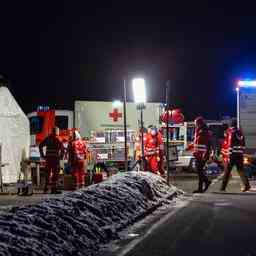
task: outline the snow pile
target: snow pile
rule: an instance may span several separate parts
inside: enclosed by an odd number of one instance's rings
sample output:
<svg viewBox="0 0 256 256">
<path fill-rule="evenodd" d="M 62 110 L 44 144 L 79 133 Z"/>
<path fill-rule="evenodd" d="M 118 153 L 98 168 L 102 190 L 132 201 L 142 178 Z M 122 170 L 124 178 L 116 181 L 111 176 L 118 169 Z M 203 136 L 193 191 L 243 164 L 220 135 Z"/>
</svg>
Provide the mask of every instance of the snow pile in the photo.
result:
<svg viewBox="0 0 256 256">
<path fill-rule="evenodd" d="M 0 255 L 92 255 L 99 249 L 99 245 L 118 237 L 118 231 L 128 226 L 152 211 L 164 203 L 170 202 L 172 198 L 181 192 L 174 187 L 168 187 L 165 183 L 163 179 L 153 174 L 146 173 L 129 172 L 131 173 L 119 174 L 102 183 L 91 186 L 85 189 L 70 193 L 60 198 L 49 199 L 41 203 L 33 205 L 13 208 L 10 212 L 4 212 L 0 214 Z"/>
</svg>

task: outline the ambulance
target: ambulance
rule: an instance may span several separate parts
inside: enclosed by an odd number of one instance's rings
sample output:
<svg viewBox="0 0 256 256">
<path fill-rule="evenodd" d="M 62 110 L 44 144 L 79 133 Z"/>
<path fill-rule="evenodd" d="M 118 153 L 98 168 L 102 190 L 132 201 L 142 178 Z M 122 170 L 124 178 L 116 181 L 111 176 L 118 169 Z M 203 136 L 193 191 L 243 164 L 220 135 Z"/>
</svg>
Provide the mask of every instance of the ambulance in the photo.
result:
<svg viewBox="0 0 256 256">
<path fill-rule="evenodd" d="M 89 151 L 88 158 L 91 168 L 94 168 L 96 163 L 101 163 L 108 166 L 116 165 L 118 169 L 122 169 L 124 165 L 124 123 L 123 104 L 118 101 L 111 102 L 105 101 L 75 101 L 74 111 L 64 110 L 52 110 L 46 106 L 40 106 L 36 111 L 29 114 L 31 137 L 31 152 L 36 155 L 35 151 L 38 152 L 37 147 L 42 140 L 51 133 L 52 128 L 56 126 L 60 129 L 60 138 L 63 140 L 68 140 L 74 129 L 78 130 L 83 138 L 87 141 Z M 135 103 L 128 102 L 126 107 L 127 123 L 128 160 L 132 161 L 134 158 L 134 146 L 135 136 L 140 126 L 140 114 Z M 144 128 L 150 125 L 154 125 L 159 128 L 161 124 L 159 119 L 163 105 L 157 102 L 155 103 L 146 103 L 143 112 L 143 118 Z"/>
</svg>

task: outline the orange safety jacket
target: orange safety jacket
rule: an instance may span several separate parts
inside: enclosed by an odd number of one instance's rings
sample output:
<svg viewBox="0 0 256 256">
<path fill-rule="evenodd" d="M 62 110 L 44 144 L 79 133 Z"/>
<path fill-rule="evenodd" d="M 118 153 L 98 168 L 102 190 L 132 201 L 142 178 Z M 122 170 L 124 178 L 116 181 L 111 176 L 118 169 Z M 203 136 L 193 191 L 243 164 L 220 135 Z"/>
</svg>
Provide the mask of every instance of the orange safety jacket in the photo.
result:
<svg viewBox="0 0 256 256">
<path fill-rule="evenodd" d="M 146 156 L 158 155 L 157 156 L 163 155 L 164 150 L 164 146 L 163 139 L 162 135 L 158 132 L 155 136 L 150 135 L 152 134 L 147 134 L 145 144 L 145 148 Z"/>
<path fill-rule="evenodd" d="M 227 134 L 223 143 L 221 152 L 223 156 L 224 161 L 228 162 L 230 159 L 231 158 L 243 158 L 244 150 L 245 152 L 245 140 L 241 130 L 238 129 L 234 127 L 232 127 L 228 129 Z"/>
<path fill-rule="evenodd" d="M 87 150 L 85 141 L 81 139 L 79 139 L 72 141 L 69 150 L 70 161 L 73 162 L 75 162 L 83 160 L 87 159 L 86 158 L 86 152 Z"/>
<path fill-rule="evenodd" d="M 193 153 L 194 157 L 198 160 L 208 160 L 209 156 L 210 156 L 211 144 L 211 133 L 208 128 L 207 126 L 202 126 L 204 127 L 197 128 L 195 132 L 193 147 L 194 147 L 194 151 Z"/>
</svg>

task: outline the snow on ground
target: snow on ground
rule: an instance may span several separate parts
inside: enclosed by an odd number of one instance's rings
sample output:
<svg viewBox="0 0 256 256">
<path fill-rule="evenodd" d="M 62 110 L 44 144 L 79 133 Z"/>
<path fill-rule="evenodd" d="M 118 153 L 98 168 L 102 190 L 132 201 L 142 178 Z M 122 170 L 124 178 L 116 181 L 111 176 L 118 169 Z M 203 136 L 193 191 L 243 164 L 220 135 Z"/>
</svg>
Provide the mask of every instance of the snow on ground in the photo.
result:
<svg viewBox="0 0 256 256">
<path fill-rule="evenodd" d="M 0 214 L 0 255 L 93 255 L 98 250 L 100 245 L 108 243 L 110 240 L 118 238 L 118 232 L 138 220 L 150 213 L 161 205 L 170 203 L 172 198 L 183 192 L 172 186 L 168 187 L 162 178 L 150 173 L 129 172 L 129 173 L 118 174 L 104 182 L 84 189 L 69 193 L 60 198 L 55 198 L 49 199 L 37 204 L 19 207 L 15 207 L 11 210 Z"/>
</svg>

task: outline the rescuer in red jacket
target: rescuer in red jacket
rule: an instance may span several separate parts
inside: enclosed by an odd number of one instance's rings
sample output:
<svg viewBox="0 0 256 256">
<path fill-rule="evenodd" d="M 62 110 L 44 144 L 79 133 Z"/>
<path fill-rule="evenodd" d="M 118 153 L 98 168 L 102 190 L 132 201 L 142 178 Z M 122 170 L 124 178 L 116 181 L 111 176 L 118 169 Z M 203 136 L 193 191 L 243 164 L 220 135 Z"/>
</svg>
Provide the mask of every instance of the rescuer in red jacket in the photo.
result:
<svg viewBox="0 0 256 256">
<path fill-rule="evenodd" d="M 59 175 L 59 164 L 61 159 L 63 155 L 63 147 L 62 143 L 58 137 L 59 130 L 57 127 L 53 128 L 52 133 L 41 142 L 39 146 L 40 154 L 46 161 L 46 167 L 45 165 L 46 173 L 46 180 L 45 184 L 44 193 L 47 193 L 49 182 L 51 186 L 51 193 L 54 194 L 58 194 L 62 192 L 58 190 L 57 189 L 57 183 Z M 46 147 L 46 153 L 44 154 L 43 148 Z M 50 182 L 50 178 L 51 176 L 51 180 Z"/>
<path fill-rule="evenodd" d="M 222 160 L 224 167 L 227 165 L 229 158 L 229 144 L 228 140 L 229 136 L 228 138 L 229 128 L 227 124 L 224 127 L 224 138 L 221 146 L 221 150 Z"/>
<path fill-rule="evenodd" d="M 73 135 L 73 139 L 70 144 L 69 149 L 69 159 L 71 166 L 71 172 L 75 179 L 76 184 L 76 188 L 83 188 L 85 183 L 85 170 L 86 150 L 87 150 L 85 141 L 81 139 L 81 137 L 78 131 L 74 131 Z"/>
<path fill-rule="evenodd" d="M 147 163 L 147 170 L 148 170 L 156 174 L 159 172 L 157 171 L 161 172 L 163 171 L 162 168 L 160 168 L 161 163 L 160 154 L 164 154 L 162 153 L 164 149 L 162 135 L 158 132 L 156 127 L 152 126 L 150 126 L 146 137 L 145 146 L 145 155 Z"/>
<path fill-rule="evenodd" d="M 195 129 L 194 142 L 193 146 L 194 148 L 194 152 L 193 154 L 196 160 L 196 166 L 198 174 L 199 181 L 198 186 L 198 190 L 195 190 L 194 193 L 202 193 L 206 191 L 211 183 L 204 172 L 204 168 L 207 161 L 209 160 L 211 148 L 211 133 L 208 128 L 204 121 L 203 117 L 197 117 L 195 120 Z M 203 187 L 204 183 L 206 185 Z"/>
<path fill-rule="evenodd" d="M 242 181 L 244 186 L 241 190 L 243 192 L 250 190 L 250 187 L 248 179 L 245 174 L 243 168 L 243 158 L 245 147 L 245 139 L 240 129 L 237 128 L 237 125 L 236 120 L 233 120 L 231 127 L 227 130 L 227 134 L 223 144 L 222 152 L 224 161 L 224 175 L 222 184 L 221 189 L 221 191 L 225 191 L 232 170 L 235 165 Z"/>
<path fill-rule="evenodd" d="M 163 134 L 164 130 L 162 128 L 161 130 L 159 129 L 157 134 L 159 146 L 159 155 L 160 161 L 158 163 L 158 168 L 159 172 L 163 177 L 165 173 L 164 168 L 164 162 L 165 156 L 164 147 L 164 143 Z"/>
</svg>

